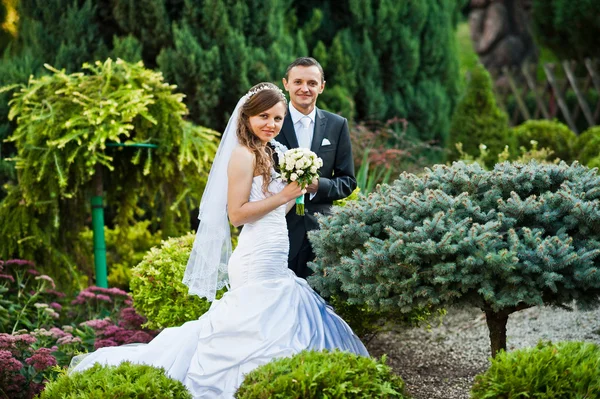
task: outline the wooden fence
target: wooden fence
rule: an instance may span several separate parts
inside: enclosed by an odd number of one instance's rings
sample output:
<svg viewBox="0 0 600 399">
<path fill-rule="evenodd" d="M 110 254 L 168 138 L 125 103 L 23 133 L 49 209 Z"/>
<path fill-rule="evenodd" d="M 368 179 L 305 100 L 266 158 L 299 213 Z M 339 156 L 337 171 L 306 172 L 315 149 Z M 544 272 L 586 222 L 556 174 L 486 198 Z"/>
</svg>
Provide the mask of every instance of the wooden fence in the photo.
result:
<svg viewBox="0 0 600 399">
<path fill-rule="evenodd" d="M 584 64 L 573 61 L 564 61 L 559 64 L 548 63 L 543 65 L 541 69 L 535 64 L 525 64 L 519 68 L 510 68 L 506 67 L 499 71 L 491 71 L 495 81 L 495 88 L 496 96 L 499 106 L 509 113 L 510 124 L 513 126 L 530 119 L 559 119 L 565 122 L 573 131 L 577 133 L 590 127 L 600 124 L 600 75 L 598 71 L 598 60 L 585 59 Z"/>
</svg>

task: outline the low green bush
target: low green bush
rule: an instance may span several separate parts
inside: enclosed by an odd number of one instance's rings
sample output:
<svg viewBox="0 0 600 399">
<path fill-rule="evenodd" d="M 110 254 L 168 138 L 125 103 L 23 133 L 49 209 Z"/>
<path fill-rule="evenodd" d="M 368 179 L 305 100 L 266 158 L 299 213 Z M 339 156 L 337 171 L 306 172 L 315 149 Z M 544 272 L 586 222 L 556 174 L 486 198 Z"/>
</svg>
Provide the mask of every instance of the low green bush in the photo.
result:
<svg viewBox="0 0 600 399">
<path fill-rule="evenodd" d="M 600 126 L 594 126 L 582 133 L 578 138 L 575 145 L 574 152 L 579 162 L 589 167 L 600 167 Z"/>
<path fill-rule="evenodd" d="M 532 141 L 537 142 L 539 148 L 547 148 L 553 151 L 556 157 L 569 163 L 575 159 L 573 152 L 573 148 L 574 144 L 577 140 L 577 135 L 565 125 L 557 121 L 541 120 L 530 120 L 522 124 L 513 128 L 511 132 L 517 144 L 517 148 L 523 147 L 529 150 L 532 146 Z"/>
<path fill-rule="evenodd" d="M 477 376 L 471 392 L 473 399 L 502 398 L 528 398 L 545 399 L 596 398 L 600 397 L 600 348 L 597 344 L 578 342 L 562 342 L 555 344 L 548 342 L 540 342 L 536 347 L 508 352 L 501 351 L 492 361 L 491 367 L 485 372 Z"/>
<path fill-rule="evenodd" d="M 400 377 L 393 374 L 390 367 L 385 364 L 385 357 L 378 361 L 374 359 L 345 352 L 336 351 L 330 352 L 304 351 L 292 357 L 278 359 L 260 367 L 247 374 L 242 384 L 234 396 L 239 399 L 260 399 L 283 398 L 309 399 L 314 398 L 401 398 L 408 398 L 404 392 L 404 383 Z"/>
<path fill-rule="evenodd" d="M 77 399 L 81 398 L 96 399 L 107 399 L 111 398 L 128 399 L 153 399 L 158 398 L 191 399 L 192 396 L 181 382 L 171 379 L 165 374 L 164 370 L 146 365 L 136 365 L 126 362 L 118 366 L 104 366 L 97 364 L 84 371 L 61 376 L 54 381 L 48 384 L 39 399 Z"/>
<path fill-rule="evenodd" d="M 170 239 L 163 242 L 161 246 L 152 248 L 145 256 L 142 262 L 133 268 L 130 286 L 136 311 L 148 319 L 144 327 L 155 329 L 178 326 L 188 321 L 197 319 L 209 309 L 210 303 L 203 298 L 188 294 L 188 287 L 183 284 L 182 280 L 195 237 L 192 232 L 184 236 Z M 217 298 L 222 296 L 223 291 L 219 291 Z"/>
</svg>

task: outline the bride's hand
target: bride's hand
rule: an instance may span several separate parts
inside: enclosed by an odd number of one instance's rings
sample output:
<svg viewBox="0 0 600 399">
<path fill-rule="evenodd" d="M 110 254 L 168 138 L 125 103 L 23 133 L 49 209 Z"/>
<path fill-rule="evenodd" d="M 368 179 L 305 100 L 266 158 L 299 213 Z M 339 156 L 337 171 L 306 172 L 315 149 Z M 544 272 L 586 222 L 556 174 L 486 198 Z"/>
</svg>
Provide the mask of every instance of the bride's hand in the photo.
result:
<svg viewBox="0 0 600 399">
<path fill-rule="evenodd" d="M 281 195 L 285 198 L 285 202 L 288 202 L 300 196 L 305 194 L 307 191 L 306 189 L 301 189 L 297 182 L 293 182 L 283 187 L 285 188 L 281 191 Z"/>
</svg>

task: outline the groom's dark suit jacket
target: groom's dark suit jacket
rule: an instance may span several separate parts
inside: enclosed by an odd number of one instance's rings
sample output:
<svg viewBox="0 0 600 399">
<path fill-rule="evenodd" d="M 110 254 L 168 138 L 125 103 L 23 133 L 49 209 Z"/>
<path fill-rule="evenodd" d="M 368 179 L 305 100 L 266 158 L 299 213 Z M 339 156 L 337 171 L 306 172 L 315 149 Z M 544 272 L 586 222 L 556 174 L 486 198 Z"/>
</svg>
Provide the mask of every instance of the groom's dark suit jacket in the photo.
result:
<svg viewBox="0 0 600 399">
<path fill-rule="evenodd" d="M 286 217 L 290 242 L 289 260 L 293 259 L 298 255 L 307 232 L 318 228 L 315 213 L 328 214 L 334 200 L 342 199 L 350 195 L 357 186 L 354 169 L 348 125 L 347 120 L 341 116 L 316 108 L 315 124 L 311 148 L 323 161 L 323 165 L 319 171 L 319 186 L 316 194 L 311 201 L 309 193 L 305 194 L 305 216 L 296 215 L 295 209 L 290 210 Z M 285 118 L 281 133 L 275 138 L 289 149 L 298 147 L 298 141 L 289 111 Z M 329 141 L 329 145 L 323 145 L 324 138 Z"/>
</svg>

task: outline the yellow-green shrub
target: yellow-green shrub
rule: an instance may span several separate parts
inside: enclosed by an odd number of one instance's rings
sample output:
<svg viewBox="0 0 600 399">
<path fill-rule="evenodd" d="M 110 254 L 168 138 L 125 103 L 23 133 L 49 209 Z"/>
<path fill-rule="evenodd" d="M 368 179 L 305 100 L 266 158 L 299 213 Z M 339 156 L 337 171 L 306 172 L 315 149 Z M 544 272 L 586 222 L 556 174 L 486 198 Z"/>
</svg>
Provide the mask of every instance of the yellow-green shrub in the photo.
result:
<svg viewBox="0 0 600 399">
<path fill-rule="evenodd" d="M 188 287 L 183 284 L 182 280 L 195 237 L 192 232 L 184 236 L 170 239 L 163 242 L 161 246 L 152 248 L 145 256 L 142 262 L 133 269 L 130 285 L 136 311 L 146 317 L 148 321 L 144 326 L 153 329 L 157 329 L 181 325 L 188 321 L 197 319 L 210 308 L 210 303 L 203 298 L 188 294 Z"/>
<path fill-rule="evenodd" d="M 573 132 L 565 125 L 557 121 L 541 120 L 529 120 L 520 125 L 513 128 L 512 133 L 517 144 L 517 148 L 522 147 L 530 149 L 533 141 L 537 142 L 539 148 L 548 148 L 552 150 L 555 156 L 567 162 L 574 161 L 573 146 L 577 139 L 577 135 Z"/>
</svg>

